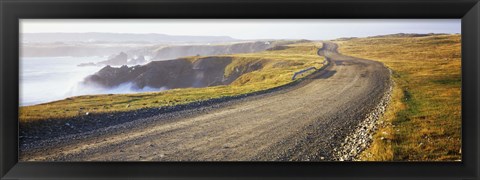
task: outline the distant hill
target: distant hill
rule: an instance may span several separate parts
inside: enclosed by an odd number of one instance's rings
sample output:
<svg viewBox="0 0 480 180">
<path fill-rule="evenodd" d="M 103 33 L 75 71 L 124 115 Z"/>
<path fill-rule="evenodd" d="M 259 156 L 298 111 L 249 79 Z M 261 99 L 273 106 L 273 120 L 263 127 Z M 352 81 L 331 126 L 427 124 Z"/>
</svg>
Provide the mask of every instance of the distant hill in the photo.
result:
<svg viewBox="0 0 480 180">
<path fill-rule="evenodd" d="M 380 35 L 374 36 L 368 36 L 371 37 L 377 38 L 394 37 L 421 37 L 437 35 L 448 35 L 444 33 L 430 33 L 426 34 L 412 33 L 397 33 L 395 34 Z"/>
<path fill-rule="evenodd" d="M 246 42 L 230 44 L 214 45 L 196 45 L 174 46 L 168 46 L 157 49 L 153 51 L 154 56 L 154 60 L 162 60 L 173 59 L 181 57 L 190 56 L 194 56 L 198 55 L 205 56 L 227 54 L 250 53 L 263 51 L 273 47 L 282 41 L 256 41 L 254 42 Z"/>
<path fill-rule="evenodd" d="M 153 33 L 149 34 L 141 34 L 119 33 L 24 33 L 21 35 L 23 43 L 43 43 L 66 42 L 95 42 L 99 43 L 106 42 L 111 42 L 120 43 L 120 42 L 131 43 L 195 43 L 225 42 L 235 41 L 239 41 L 238 40 L 228 36 L 191 36 L 175 35 L 157 34 Z"/>
<path fill-rule="evenodd" d="M 391 37 L 395 38 L 406 37 L 424 37 L 428 36 L 445 35 L 450 35 L 446 33 L 429 33 L 425 34 L 417 33 L 397 33 L 396 34 L 374 35 L 376 36 L 367 36 L 367 38 L 387 38 Z M 338 38 L 333 40 L 340 41 L 345 41 L 360 38 L 362 37 L 341 37 L 343 38 Z"/>
</svg>

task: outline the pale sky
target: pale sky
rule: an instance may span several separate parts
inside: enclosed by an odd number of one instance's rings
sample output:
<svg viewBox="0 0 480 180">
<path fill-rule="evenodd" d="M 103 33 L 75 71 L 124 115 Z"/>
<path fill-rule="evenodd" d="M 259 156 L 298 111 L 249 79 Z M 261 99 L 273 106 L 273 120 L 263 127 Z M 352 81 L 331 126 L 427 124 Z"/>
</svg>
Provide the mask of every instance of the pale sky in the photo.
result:
<svg viewBox="0 0 480 180">
<path fill-rule="evenodd" d="M 21 33 L 50 33 L 55 32 L 72 33 L 95 32 L 124 33 L 134 33 L 138 34 L 153 33 L 173 35 L 183 35 L 228 36 L 239 39 L 300 39 L 323 40 L 333 39 L 341 37 L 360 37 L 398 33 L 461 33 L 461 19 L 455 19 L 365 19 L 361 20 L 347 19 L 257 19 L 225 19 L 221 20 L 217 19 L 205 19 L 201 20 L 189 19 L 76 19 L 20 19 L 20 29 Z"/>
</svg>

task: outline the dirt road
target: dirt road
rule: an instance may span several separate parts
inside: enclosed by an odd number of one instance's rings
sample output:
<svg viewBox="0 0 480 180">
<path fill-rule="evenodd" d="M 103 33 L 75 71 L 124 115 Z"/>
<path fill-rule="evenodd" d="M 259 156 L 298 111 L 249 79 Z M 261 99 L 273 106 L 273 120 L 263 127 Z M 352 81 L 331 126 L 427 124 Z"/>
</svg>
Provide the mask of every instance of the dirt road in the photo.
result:
<svg viewBox="0 0 480 180">
<path fill-rule="evenodd" d="M 100 130 L 98 135 L 87 137 L 72 136 L 71 139 L 51 147 L 43 147 L 39 149 L 34 149 L 21 153 L 20 160 L 75 161 L 123 161 L 127 160 L 138 161 L 279 161 L 314 161 L 329 160 L 333 158 L 333 149 L 339 147 L 342 140 L 353 131 L 357 124 L 362 121 L 367 113 L 377 104 L 389 85 L 389 72 L 381 63 L 340 55 L 337 51 L 337 46 L 332 43 L 325 43 L 324 48 L 319 51 L 319 55 L 325 55 L 331 62 L 329 67 L 310 76 L 299 84 L 293 87 L 273 93 L 245 98 L 231 102 L 227 105 L 194 112 L 178 112 L 170 114 L 136 120 L 130 123 L 122 124 Z"/>
</svg>

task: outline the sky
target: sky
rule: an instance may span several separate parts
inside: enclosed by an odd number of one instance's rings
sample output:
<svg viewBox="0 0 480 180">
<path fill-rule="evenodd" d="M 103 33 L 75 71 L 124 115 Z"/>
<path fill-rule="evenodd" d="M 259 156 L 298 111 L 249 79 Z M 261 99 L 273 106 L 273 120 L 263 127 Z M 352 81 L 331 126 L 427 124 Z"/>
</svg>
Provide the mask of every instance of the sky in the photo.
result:
<svg viewBox="0 0 480 180">
<path fill-rule="evenodd" d="M 153 33 L 173 35 L 218 36 L 229 36 L 238 39 L 298 39 L 325 40 L 343 37 L 364 37 L 368 36 L 401 33 L 461 33 L 461 19 L 364 19 L 360 20 L 356 19 L 225 19 L 221 20 L 217 19 L 206 19 L 202 20 L 194 19 L 20 19 L 20 29 L 21 33 L 50 33 L 54 32 L 69 33 L 99 32 L 122 33 L 133 33 L 138 34 Z"/>
</svg>

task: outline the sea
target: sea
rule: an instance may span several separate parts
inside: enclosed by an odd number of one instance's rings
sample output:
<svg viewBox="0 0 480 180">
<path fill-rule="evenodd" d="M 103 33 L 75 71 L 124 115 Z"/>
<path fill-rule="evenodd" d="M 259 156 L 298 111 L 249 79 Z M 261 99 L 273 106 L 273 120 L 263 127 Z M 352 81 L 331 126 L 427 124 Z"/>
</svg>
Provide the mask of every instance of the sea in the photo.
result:
<svg viewBox="0 0 480 180">
<path fill-rule="evenodd" d="M 70 97 L 83 95 L 104 94 L 118 94 L 160 91 L 164 89 L 146 87 L 142 89 L 133 89 L 131 83 L 125 83 L 118 86 L 118 87 L 106 89 L 101 87 L 86 87 L 81 84 L 84 78 L 95 73 L 100 70 L 104 66 L 87 66 L 79 67 L 78 64 L 82 63 L 97 62 L 106 60 L 109 57 L 96 57 L 22 57 L 20 61 L 19 90 L 20 88 L 19 106 L 26 106 L 33 105 L 60 100 Z"/>
</svg>

